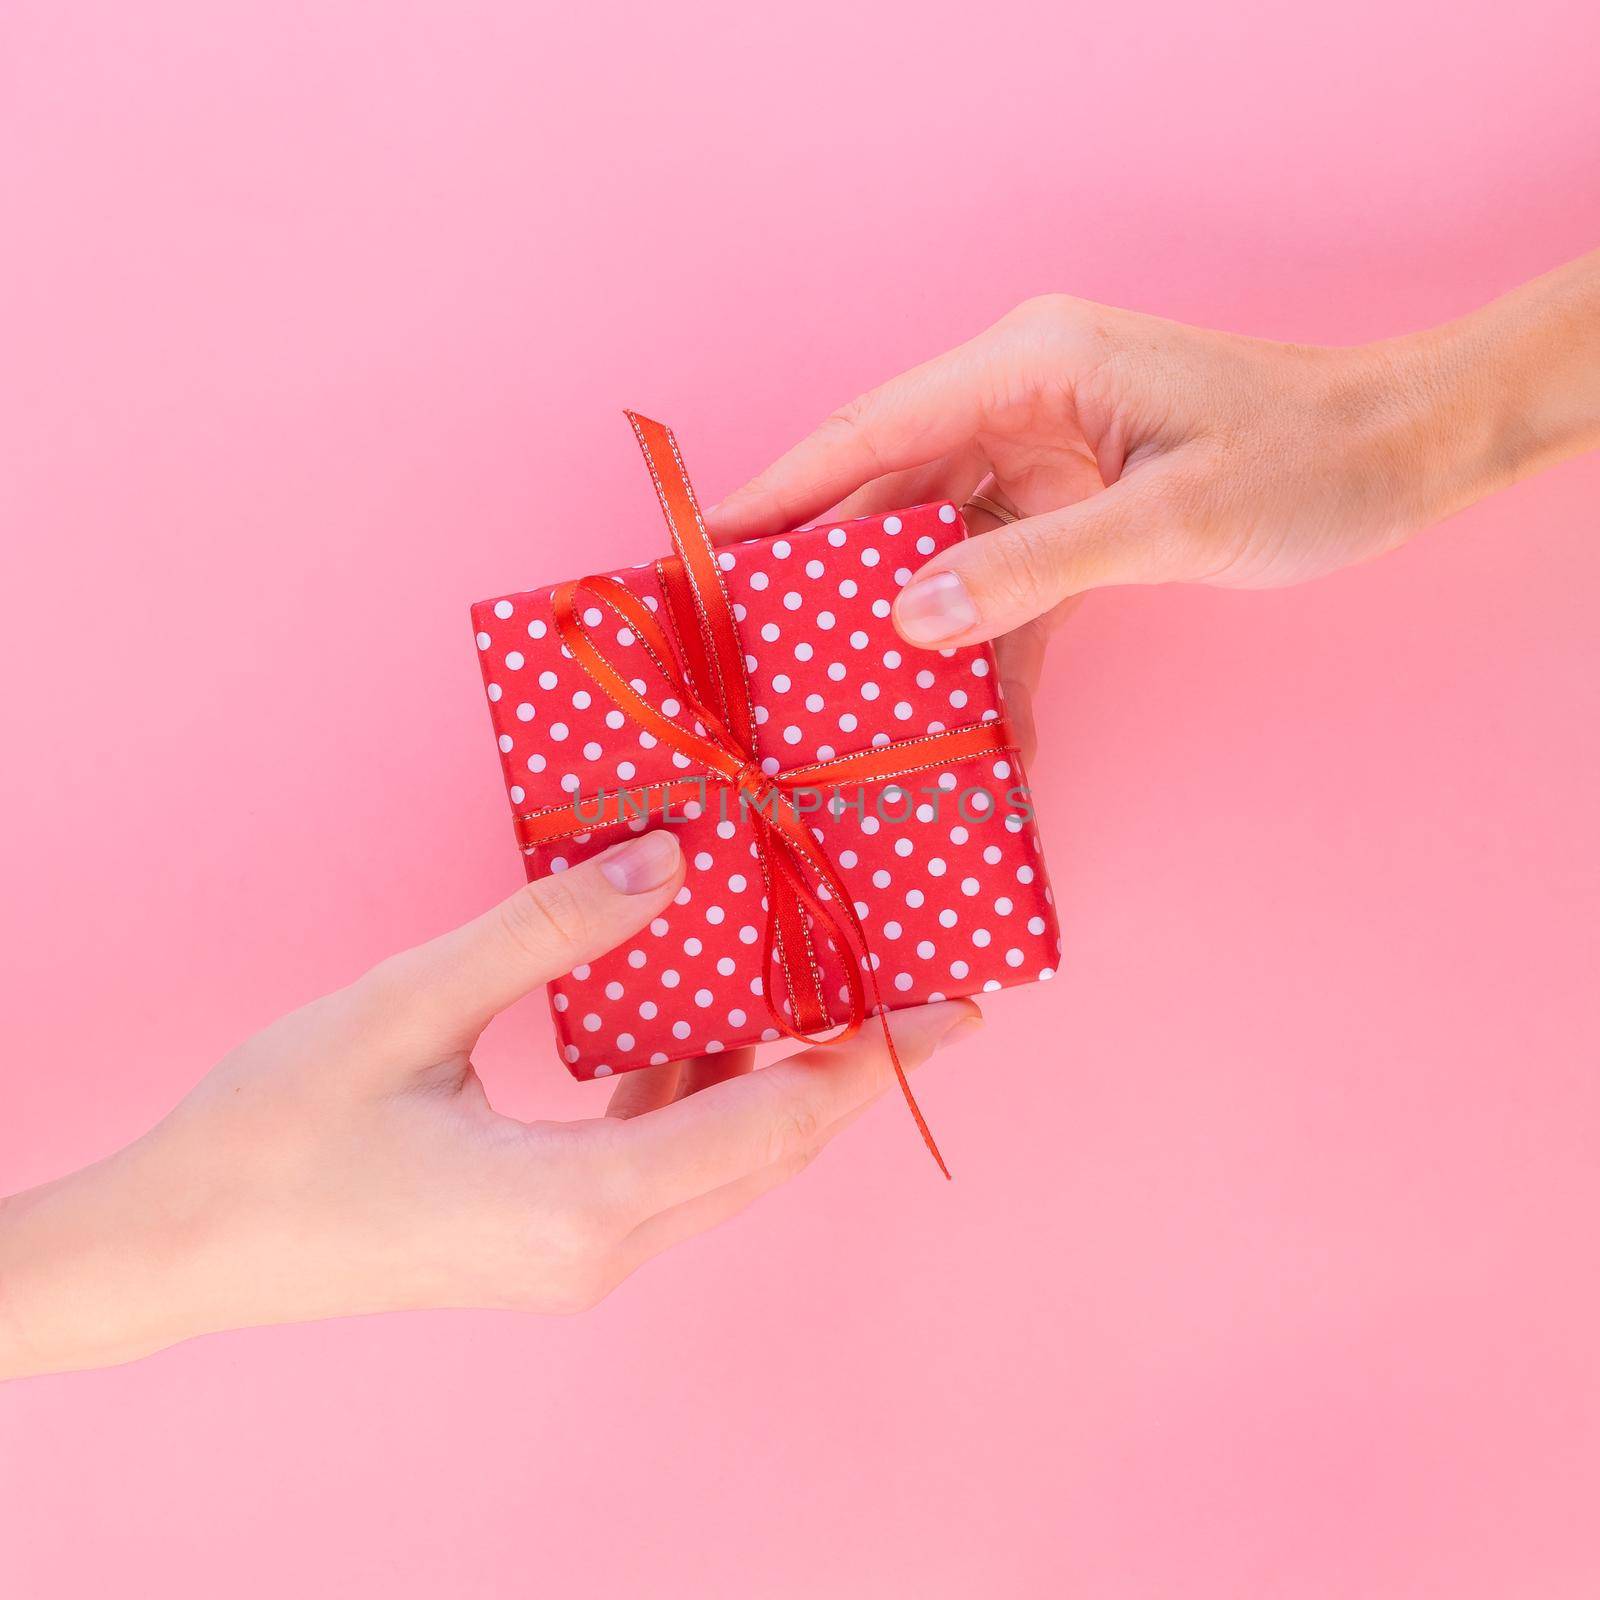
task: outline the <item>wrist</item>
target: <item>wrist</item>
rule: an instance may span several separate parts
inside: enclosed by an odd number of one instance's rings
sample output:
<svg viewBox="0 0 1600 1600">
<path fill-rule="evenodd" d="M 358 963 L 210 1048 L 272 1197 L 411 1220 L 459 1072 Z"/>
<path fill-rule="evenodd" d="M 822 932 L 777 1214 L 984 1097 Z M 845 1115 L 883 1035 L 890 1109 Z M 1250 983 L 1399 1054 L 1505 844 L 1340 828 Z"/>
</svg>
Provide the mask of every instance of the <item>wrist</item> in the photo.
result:
<svg viewBox="0 0 1600 1600">
<path fill-rule="evenodd" d="M 1476 363 L 1475 332 L 1460 323 L 1363 347 L 1351 353 L 1369 397 L 1366 413 L 1370 419 L 1364 469 L 1386 486 L 1393 524 L 1409 533 L 1441 520 L 1508 482 L 1502 419 L 1486 398 L 1490 388 Z"/>
<path fill-rule="evenodd" d="M 1417 463 L 1416 484 L 1425 520 L 1435 520 L 1559 461 L 1600 445 L 1600 258 L 1600 253 L 1550 274 L 1465 317 L 1419 334 L 1369 347 L 1372 358 L 1404 398 L 1401 409 L 1408 417 L 1399 435 Z"/>
</svg>

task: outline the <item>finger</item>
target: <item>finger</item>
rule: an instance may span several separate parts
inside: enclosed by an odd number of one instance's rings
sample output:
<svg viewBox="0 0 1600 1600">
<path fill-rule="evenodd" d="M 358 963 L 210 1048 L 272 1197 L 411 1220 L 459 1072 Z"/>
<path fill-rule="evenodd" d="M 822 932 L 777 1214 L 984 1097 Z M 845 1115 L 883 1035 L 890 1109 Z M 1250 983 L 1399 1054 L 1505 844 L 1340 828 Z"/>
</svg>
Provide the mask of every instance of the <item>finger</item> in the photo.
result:
<svg viewBox="0 0 1600 1600">
<path fill-rule="evenodd" d="M 1041 676 L 1048 635 L 1048 624 L 1045 618 L 1039 618 L 1003 636 L 996 644 L 997 677 L 1002 705 L 1015 735 L 1024 766 L 1031 764 L 1037 749 L 1037 731 L 1034 702 Z"/>
<path fill-rule="evenodd" d="M 969 444 L 983 425 L 997 343 L 993 330 L 899 377 L 843 407 L 766 470 L 706 513 L 708 524 L 720 538 L 749 538 L 797 526 L 833 505 L 868 481 L 928 463 Z"/>
<path fill-rule="evenodd" d="M 700 1057 L 686 1064 L 680 1078 L 674 1098 L 680 1100 L 729 1079 L 749 1073 L 754 1068 L 755 1054 L 754 1049 L 742 1048 Z"/>
<path fill-rule="evenodd" d="M 621 1252 L 628 1273 L 650 1258 L 737 1215 L 757 1199 L 801 1173 L 830 1142 L 872 1108 L 871 1100 L 852 1109 L 824 1130 L 813 1145 L 745 1177 L 670 1207 L 636 1226 L 622 1243 Z M 962 1024 L 957 1031 L 965 1031 L 974 1024 Z"/>
<path fill-rule="evenodd" d="M 895 1081 L 880 1031 L 867 1026 L 847 1041 L 806 1049 L 758 1072 L 731 1079 L 631 1122 L 631 1160 L 648 1211 L 657 1211 L 746 1176 L 811 1146 L 822 1131 L 854 1108 L 876 1097 Z M 908 1070 L 925 1060 L 958 1023 L 981 1015 L 969 1001 L 951 1001 L 893 1013 L 890 1022 L 901 1062 Z"/>
<path fill-rule="evenodd" d="M 989 470 L 981 450 L 971 447 L 927 464 L 877 478 L 856 490 L 828 512 L 828 520 L 843 522 L 854 518 L 876 515 L 938 500 L 964 501 Z"/>
<path fill-rule="evenodd" d="M 670 1062 L 624 1073 L 618 1080 L 609 1099 L 605 1116 L 623 1121 L 670 1103 L 676 1098 L 684 1063 Z"/>
<path fill-rule="evenodd" d="M 1161 582 L 1195 577 L 1180 512 L 1175 468 L 1164 463 L 1131 476 L 1075 505 L 1017 522 L 953 546 L 931 559 L 896 596 L 893 617 L 898 632 L 910 643 L 927 648 L 948 648 L 997 637 L 1048 613 L 1068 597 L 1113 584 Z"/>
<path fill-rule="evenodd" d="M 641 929 L 671 901 L 685 876 L 681 851 L 671 830 L 661 829 L 631 837 L 570 870 L 530 882 L 491 912 L 433 941 L 382 963 L 356 984 L 357 999 L 369 1009 L 369 1023 L 401 1032 L 408 1045 L 443 1053 L 468 1047 L 495 1014 L 540 984 L 610 950 Z"/>
</svg>

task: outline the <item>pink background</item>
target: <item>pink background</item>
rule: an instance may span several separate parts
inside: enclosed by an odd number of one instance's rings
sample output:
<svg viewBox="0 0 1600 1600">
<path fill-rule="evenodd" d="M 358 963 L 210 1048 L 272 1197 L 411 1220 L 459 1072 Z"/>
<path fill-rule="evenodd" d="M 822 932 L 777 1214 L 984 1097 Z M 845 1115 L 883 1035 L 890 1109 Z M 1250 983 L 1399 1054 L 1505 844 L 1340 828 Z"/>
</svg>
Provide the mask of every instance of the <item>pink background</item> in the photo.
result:
<svg viewBox="0 0 1600 1600">
<path fill-rule="evenodd" d="M 13 1 L 0 10 L 0 570 L 5 918 L 0 1158 L 8 1187 L 45 1179 L 135 1136 L 238 1036 L 396 945 L 468 916 L 518 880 L 466 622 L 470 599 L 569 574 L 581 545 L 608 564 L 652 555 L 662 536 L 618 408 L 632 402 L 676 424 L 706 495 L 719 495 L 842 399 L 1047 287 L 1296 340 L 1357 341 L 1456 313 L 1597 242 L 1600 22 L 1586 0 L 1302 6 L 727 5 L 648 12 L 447 1 L 140 5 Z M 1593 1248 L 1599 1181 L 1596 460 L 1510 492 L 1380 565 L 1282 595 L 1165 591 L 1095 596 L 1055 652 L 1037 783 L 1069 953 L 1060 982 L 996 997 L 982 1046 L 943 1059 L 918 1086 L 959 1176 L 941 1186 L 897 1107 L 884 1106 L 796 1187 L 646 1273 L 581 1320 L 447 1313 L 218 1337 L 119 1371 L 10 1386 L 0 1397 L 0 1582 L 28 1600 L 158 1588 L 163 1595 L 1095 1596 L 1592 1596 L 1600 1582 L 1600 1307 Z M 565 1080 L 536 1000 L 493 1030 L 482 1063 L 508 1108 L 584 1113 L 601 1092 Z"/>
</svg>

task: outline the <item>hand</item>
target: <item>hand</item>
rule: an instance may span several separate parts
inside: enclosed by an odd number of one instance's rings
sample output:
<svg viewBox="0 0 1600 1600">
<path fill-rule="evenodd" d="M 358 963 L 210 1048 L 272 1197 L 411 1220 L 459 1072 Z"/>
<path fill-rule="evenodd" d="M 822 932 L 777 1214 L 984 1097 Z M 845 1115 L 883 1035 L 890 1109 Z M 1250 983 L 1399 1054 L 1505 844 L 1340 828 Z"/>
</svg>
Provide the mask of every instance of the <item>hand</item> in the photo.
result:
<svg viewBox="0 0 1600 1600">
<path fill-rule="evenodd" d="M 933 557 L 896 599 L 895 624 L 907 641 L 930 648 L 972 643 L 1027 626 L 1047 631 L 1073 597 L 1102 586 L 1180 581 L 1251 587 L 1294 583 L 1391 550 L 1414 530 L 1525 471 L 1594 443 L 1600 430 L 1600 254 L 1544 278 L 1462 323 L 1414 337 L 1351 349 L 1312 349 L 1211 332 L 1056 295 L 1026 303 L 976 339 L 845 406 L 808 438 L 707 515 L 719 538 L 747 538 L 797 525 L 836 505 L 838 518 L 984 490 L 1018 512 L 1021 520 Z"/>
<path fill-rule="evenodd" d="M 736 1213 L 797 1172 L 893 1080 L 877 1030 L 799 1053 L 755 1074 L 747 1050 L 631 1073 L 618 1080 L 606 1118 L 522 1124 L 492 1110 L 470 1061 L 475 1041 L 495 1014 L 538 985 L 626 940 L 670 902 L 684 878 L 681 851 L 668 830 L 636 836 L 571 871 L 533 883 L 470 925 L 381 964 L 355 983 L 280 1020 L 230 1054 L 153 1132 L 98 1167 L 0 1204 L 0 1376 L 124 1361 L 199 1333 L 239 1326 L 419 1307 L 473 1306 L 569 1313 L 593 1304 L 648 1258 Z M 908 1068 L 980 1021 L 971 1003 L 949 1002 L 894 1014 L 896 1044 Z"/>
</svg>

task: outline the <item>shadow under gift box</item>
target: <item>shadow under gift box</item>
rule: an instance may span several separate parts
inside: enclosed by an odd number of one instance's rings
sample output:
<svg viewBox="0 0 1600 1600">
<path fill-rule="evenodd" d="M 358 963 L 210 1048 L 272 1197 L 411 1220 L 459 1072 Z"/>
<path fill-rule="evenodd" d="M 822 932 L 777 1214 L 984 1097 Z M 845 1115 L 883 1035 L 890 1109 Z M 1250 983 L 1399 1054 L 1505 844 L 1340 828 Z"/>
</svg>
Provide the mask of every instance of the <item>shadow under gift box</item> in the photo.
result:
<svg viewBox="0 0 1600 1600">
<path fill-rule="evenodd" d="M 690 763 L 623 716 L 561 645 L 553 621 L 552 588 L 479 602 L 472 621 L 513 815 L 592 796 L 585 815 L 605 818 L 591 832 L 524 850 L 528 878 L 562 870 L 645 826 L 673 825 L 687 861 L 687 879 L 675 902 L 634 941 L 550 984 L 548 992 L 562 1056 L 575 1077 L 588 1078 L 779 1037 L 768 1009 L 762 961 L 766 907 L 755 833 L 734 791 L 710 782 L 703 807 L 694 800 L 648 822 L 620 820 L 628 791 L 691 776 Z M 933 653 L 903 644 L 889 620 L 892 597 L 931 554 L 967 536 L 957 508 L 944 502 L 728 546 L 718 557 L 743 644 L 762 766 L 771 775 L 895 741 L 999 718 L 1005 709 L 989 645 Z M 813 786 L 807 823 L 848 886 L 874 955 L 882 998 L 892 1009 L 1049 978 L 1060 961 L 1059 933 L 1025 776 L 1015 749 L 872 783 Z M 596 606 L 584 623 L 651 705 L 689 729 L 694 727 L 629 630 Z M 846 1013 L 845 956 L 818 932 L 813 941 L 824 996 L 841 1022 Z M 661 570 L 677 558 L 611 573 L 668 625 Z"/>
</svg>

